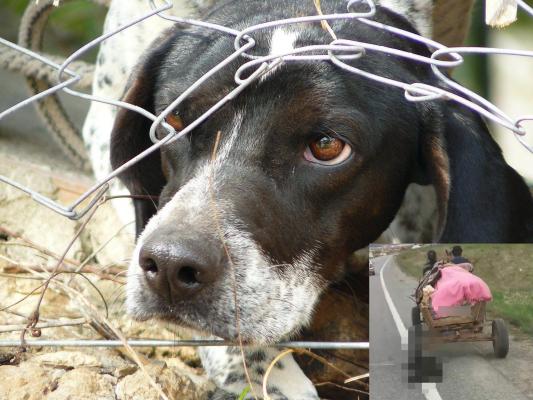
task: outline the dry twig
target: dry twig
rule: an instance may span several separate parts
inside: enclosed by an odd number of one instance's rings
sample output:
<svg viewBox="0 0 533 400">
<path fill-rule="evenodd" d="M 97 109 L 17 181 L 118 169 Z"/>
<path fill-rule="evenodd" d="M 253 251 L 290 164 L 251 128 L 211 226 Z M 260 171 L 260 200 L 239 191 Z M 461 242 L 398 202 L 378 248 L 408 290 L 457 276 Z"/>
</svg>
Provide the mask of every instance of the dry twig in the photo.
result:
<svg viewBox="0 0 533 400">
<path fill-rule="evenodd" d="M 315 359 L 331 368 L 335 370 L 346 377 L 345 384 L 346 382 L 356 380 L 348 374 L 330 362 L 326 359 L 306 349 L 296 349 L 292 348 L 284 351 L 279 354 L 272 360 L 267 369 L 264 375 L 262 385 L 264 400 L 271 400 L 271 398 L 268 394 L 267 386 L 269 377 L 273 368 L 277 363 L 281 359 L 292 353 L 301 354 L 309 356 Z M 324 382 L 322 383 L 315 384 L 315 386 L 320 386 L 328 384 L 331 384 L 341 388 L 367 395 L 367 392 L 352 388 L 348 388 L 338 384 L 331 382 Z M 355 377 L 362 380 L 363 376 Z"/>
<path fill-rule="evenodd" d="M 213 213 L 213 221 L 226 255 L 228 258 L 228 262 L 231 268 L 235 309 L 235 321 L 236 329 L 245 375 L 253 397 L 257 400 L 257 395 L 255 392 L 249 373 L 244 352 L 244 348 L 240 328 L 240 314 L 238 304 L 236 277 L 235 265 L 224 237 L 224 233 L 220 223 L 220 214 L 216 202 L 213 186 L 213 176 L 216 159 L 216 155 L 220 141 L 221 135 L 221 131 L 218 131 L 211 157 L 211 170 L 209 176 L 209 191 L 210 207 Z"/>
</svg>

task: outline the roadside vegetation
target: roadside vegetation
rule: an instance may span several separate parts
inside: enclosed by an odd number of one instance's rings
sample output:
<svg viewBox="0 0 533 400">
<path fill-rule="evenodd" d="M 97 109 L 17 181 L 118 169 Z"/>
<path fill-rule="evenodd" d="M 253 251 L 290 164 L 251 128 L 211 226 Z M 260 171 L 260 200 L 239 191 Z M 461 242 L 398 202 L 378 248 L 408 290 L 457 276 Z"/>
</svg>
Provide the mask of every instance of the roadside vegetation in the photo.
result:
<svg viewBox="0 0 533 400">
<path fill-rule="evenodd" d="M 48 53 L 58 55 L 67 56 L 89 41 L 101 34 L 102 27 L 107 9 L 90 1 L 81 0 L 62 2 L 61 6 L 52 12 L 46 30 L 44 41 L 44 50 Z M 18 25 L 22 15 L 30 0 L 1 0 L 0 5 L 0 37 L 17 43 Z M 96 57 L 97 49 L 89 51 L 80 58 L 86 61 L 94 62 Z"/>
<path fill-rule="evenodd" d="M 533 246 L 525 244 L 463 244 L 463 255 L 471 261 L 475 268 L 474 273 L 485 281 L 491 289 L 493 296 L 493 301 L 488 304 L 488 312 L 491 317 L 500 317 L 524 333 L 533 335 Z M 419 278 L 426 259 L 426 252 L 432 249 L 436 251 L 440 260 L 444 258 L 446 249 L 450 250 L 453 245 L 430 245 L 414 250 L 405 251 L 395 257 L 398 264 L 406 274 Z"/>
</svg>

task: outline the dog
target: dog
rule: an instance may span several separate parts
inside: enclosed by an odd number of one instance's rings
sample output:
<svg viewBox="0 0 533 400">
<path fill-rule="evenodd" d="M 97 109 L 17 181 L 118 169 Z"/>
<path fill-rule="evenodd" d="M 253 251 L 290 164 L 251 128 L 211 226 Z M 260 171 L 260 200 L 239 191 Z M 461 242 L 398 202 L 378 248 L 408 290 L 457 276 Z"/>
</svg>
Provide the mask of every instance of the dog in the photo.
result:
<svg viewBox="0 0 533 400">
<path fill-rule="evenodd" d="M 520 176 L 506 163 L 479 115 L 461 105 L 441 100 L 419 103 L 406 102 L 399 90 L 347 73 L 327 62 L 283 63 L 253 84 L 187 136 L 163 147 L 122 173 L 120 178 L 130 193 L 150 196 L 158 202 L 134 199 L 137 243 L 129 270 L 127 308 L 135 319 L 159 318 L 215 336 L 260 345 L 307 334 L 317 319 L 332 321 L 331 309 L 321 305 L 346 282 L 361 282 L 358 271 L 348 260 L 353 252 L 376 240 L 393 221 L 411 184 L 426 186 L 434 193 L 438 213 L 436 237 L 441 242 L 521 242 L 533 240 L 533 203 L 528 189 Z M 127 86 L 123 100 L 158 114 L 203 74 L 234 51 L 233 37 L 198 27 L 170 25 L 161 36 L 162 27 L 123 43 L 148 49 L 134 69 L 134 62 L 118 60 L 119 49 L 110 42 L 100 51 L 97 90 L 114 94 Z M 111 165 L 117 168 L 153 144 L 147 134 L 152 121 L 133 111 L 120 109 L 113 115 L 96 104 L 91 110 L 83 133 L 91 144 L 111 125 Z M 317 13 L 312 1 L 231 1 L 195 5 L 202 19 L 238 29 L 261 22 Z M 240 353 L 233 348 L 200 349 L 203 366 L 219 388 L 213 399 L 235 398 L 248 385 Z M 237 60 L 195 91 L 166 119 L 177 131 L 188 125 L 234 87 L 234 73 L 243 60 Z M 318 24 L 300 24 L 254 32 L 254 54 L 274 54 L 281 49 L 331 42 L 331 36 Z M 378 3 L 374 20 L 429 37 L 432 1 L 383 1 Z M 450 90 L 435 77 L 428 66 L 370 52 L 354 62 L 361 69 L 405 82 L 423 82 Z M 273 399 L 317 399 L 320 394 L 294 358 L 287 356 L 273 371 L 267 388 Z M 364 41 L 428 56 L 430 51 L 422 45 L 353 21 L 329 22 L 338 37 Z M 251 348 L 244 353 L 255 393 L 260 394 L 261 375 L 280 350 Z M 134 2 L 113 1 L 105 29 L 111 29 Z M 325 14 L 346 12 L 346 1 L 334 0 L 321 4 Z M 92 159 L 98 160 L 109 149 L 105 139 L 91 146 Z M 163 138 L 167 132 L 158 127 L 157 136 Z"/>
</svg>

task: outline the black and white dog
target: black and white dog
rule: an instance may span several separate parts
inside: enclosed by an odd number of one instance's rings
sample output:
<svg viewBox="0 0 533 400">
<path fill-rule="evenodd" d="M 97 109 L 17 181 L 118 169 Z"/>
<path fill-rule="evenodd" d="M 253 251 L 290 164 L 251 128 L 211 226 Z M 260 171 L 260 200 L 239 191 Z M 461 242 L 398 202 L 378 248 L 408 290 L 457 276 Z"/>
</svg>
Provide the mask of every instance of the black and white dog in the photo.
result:
<svg viewBox="0 0 533 400">
<path fill-rule="evenodd" d="M 438 240 L 445 242 L 520 242 L 533 240 L 533 204 L 527 187 L 519 175 L 507 165 L 479 115 L 455 103 L 443 101 L 407 103 L 401 91 L 348 73 L 327 62 L 298 63 L 278 65 L 188 135 L 146 158 L 122 174 L 121 179 L 132 194 L 147 194 L 159 199 L 156 207 L 149 201 L 135 200 L 138 239 L 128 278 L 128 310 L 136 319 L 162 318 L 212 335 L 234 340 L 239 333 L 244 342 L 262 344 L 295 337 L 312 319 L 314 310 L 330 286 L 355 275 L 346 262 L 352 252 L 372 242 L 392 223 L 411 182 L 434 188 L 438 212 Z M 123 100 L 158 114 L 208 70 L 233 52 L 233 37 L 202 28 L 172 25 L 151 46 L 134 71 Z M 107 151 L 103 136 L 114 122 L 111 140 L 111 163 L 115 169 L 151 145 L 148 133 L 151 121 L 132 111 L 120 110 L 115 114 L 98 103 L 91 110 L 84 132 L 94 160 Z M 221 0 L 204 7 L 201 18 L 236 29 L 271 20 L 317 14 L 313 1 L 267 0 Z M 95 91 L 112 97 L 122 90 L 135 59 L 126 53 L 133 48 L 146 48 L 166 24 L 159 22 L 145 33 L 140 25 L 136 33 L 114 38 L 101 48 Z M 166 120 L 178 130 L 193 121 L 235 86 L 234 72 L 245 60 L 237 60 L 188 97 Z M 331 37 L 318 23 L 293 25 L 255 32 L 253 54 L 267 55 L 306 45 L 330 43 Z M 201 349 L 204 367 L 221 390 L 216 396 L 236 396 L 247 386 L 240 356 L 231 349 Z M 432 1 L 380 1 L 374 20 L 429 36 Z M 404 82 L 422 82 L 443 87 L 427 66 L 376 53 L 369 53 L 352 63 L 361 69 Z M 274 399 L 317 399 L 317 391 L 291 357 L 283 360 L 283 370 L 275 368 L 268 385 Z M 428 48 L 360 23 L 342 20 L 330 23 L 337 36 L 428 55 Z M 106 26 L 107 31 L 147 7 L 145 2 L 114 0 Z M 261 375 L 277 351 L 249 351 L 252 380 L 259 394 Z M 321 1 L 324 14 L 346 12 L 346 0 Z M 217 136 L 221 140 L 213 156 Z"/>
</svg>

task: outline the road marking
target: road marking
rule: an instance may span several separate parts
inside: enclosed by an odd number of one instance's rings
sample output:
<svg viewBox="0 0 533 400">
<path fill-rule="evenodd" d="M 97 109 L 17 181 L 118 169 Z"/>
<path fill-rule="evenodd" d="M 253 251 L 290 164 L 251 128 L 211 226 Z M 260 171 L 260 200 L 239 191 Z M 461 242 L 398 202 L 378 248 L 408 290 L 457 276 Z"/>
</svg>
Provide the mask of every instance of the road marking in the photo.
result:
<svg viewBox="0 0 533 400">
<path fill-rule="evenodd" d="M 388 306 L 391 313 L 401 339 L 401 346 L 402 350 L 407 350 L 408 344 L 408 332 L 393 302 L 384 280 L 384 272 L 390 261 L 394 257 L 389 256 L 383 265 L 380 272 L 380 279 L 384 295 Z M 422 383 L 422 393 L 427 400 L 442 400 L 435 383 Z"/>
<path fill-rule="evenodd" d="M 425 396 L 427 400 L 442 400 L 442 398 L 439 393 L 436 387 L 436 383 L 422 383 L 422 392 L 424 396 Z"/>
<path fill-rule="evenodd" d="M 408 340 L 408 332 L 397 310 L 387 289 L 384 279 L 384 274 L 385 270 L 388 265 L 390 260 L 392 260 L 392 256 L 389 256 L 383 265 L 380 272 L 380 279 L 384 295 L 389 308 L 392 315 L 401 339 L 401 346 L 402 350 L 407 350 Z"/>
</svg>

